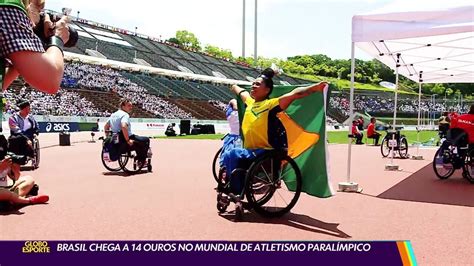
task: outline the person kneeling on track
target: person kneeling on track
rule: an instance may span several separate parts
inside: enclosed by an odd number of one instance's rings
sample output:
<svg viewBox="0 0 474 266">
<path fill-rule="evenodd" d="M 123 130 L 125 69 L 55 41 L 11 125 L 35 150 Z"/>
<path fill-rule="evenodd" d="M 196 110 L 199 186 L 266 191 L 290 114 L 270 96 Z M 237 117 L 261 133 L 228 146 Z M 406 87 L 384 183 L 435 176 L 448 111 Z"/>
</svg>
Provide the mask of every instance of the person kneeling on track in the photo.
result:
<svg viewBox="0 0 474 266">
<path fill-rule="evenodd" d="M 151 156 L 151 151 L 149 150 L 150 142 L 149 138 L 132 134 L 131 127 L 130 118 L 129 114 L 131 111 L 133 106 L 130 100 L 126 99 L 122 99 L 118 110 L 112 114 L 107 122 L 104 127 L 104 132 L 110 131 L 114 134 L 118 134 L 120 143 L 125 145 L 121 147 L 121 151 L 126 150 L 135 150 L 137 154 L 137 160 L 140 164 L 145 165 L 146 163 L 147 156 Z"/>
<path fill-rule="evenodd" d="M 315 92 L 324 90 L 329 84 L 323 82 L 305 87 L 299 87 L 288 93 L 277 98 L 268 99 L 273 89 L 273 77 L 275 73 L 271 68 L 267 68 L 262 73 L 253 83 L 250 93 L 236 85 L 232 85 L 231 89 L 235 94 L 240 96 L 242 100 L 246 105 L 246 109 L 242 123 L 242 131 L 244 140 L 244 148 L 235 148 L 222 154 L 225 170 L 225 175 L 230 178 L 230 188 L 232 193 L 240 194 L 244 186 L 243 181 L 245 177 L 237 174 L 232 175 L 233 171 L 238 168 L 245 168 L 246 164 L 251 160 L 262 154 L 266 149 L 287 147 L 287 141 L 286 132 L 281 121 L 276 116 L 276 114 L 285 110 L 294 100 L 305 97 Z"/>
<path fill-rule="evenodd" d="M 20 172 L 20 165 L 15 162 L 17 155 L 7 155 L 7 148 L 8 144 L 6 138 L 2 135 L 0 135 L 0 203 L 27 204 L 38 204 L 45 203 L 49 200 L 49 196 L 45 195 L 38 195 L 39 188 L 35 183 L 33 177 L 29 176 L 22 176 Z M 9 185 L 8 179 L 15 181 L 13 185 Z"/>
</svg>

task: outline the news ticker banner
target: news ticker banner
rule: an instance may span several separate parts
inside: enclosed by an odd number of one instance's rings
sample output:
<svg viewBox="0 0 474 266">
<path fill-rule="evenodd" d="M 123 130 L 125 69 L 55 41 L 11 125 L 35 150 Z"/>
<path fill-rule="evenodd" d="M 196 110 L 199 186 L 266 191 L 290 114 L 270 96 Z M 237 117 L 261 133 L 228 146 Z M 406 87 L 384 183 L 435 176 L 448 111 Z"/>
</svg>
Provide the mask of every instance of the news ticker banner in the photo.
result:
<svg viewBox="0 0 474 266">
<path fill-rule="evenodd" d="M 261 242 L 207 241 L 52 241 L 32 240 L 30 241 L 0 241 L 0 266 L 19 265 L 89 265 L 92 261 L 94 266 L 103 261 L 107 265 L 143 265 L 148 262 L 155 261 L 162 265 L 203 262 L 210 263 L 215 262 L 221 264 L 226 261 L 237 262 L 253 262 L 250 264 L 265 263 L 288 264 L 316 262 L 320 265 L 338 265 L 344 263 L 370 264 L 387 265 L 417 265 L 410 241 L 389 241 L 349 242 L 343 241 L 323 242 L 273 241 Z"/>
</svg>

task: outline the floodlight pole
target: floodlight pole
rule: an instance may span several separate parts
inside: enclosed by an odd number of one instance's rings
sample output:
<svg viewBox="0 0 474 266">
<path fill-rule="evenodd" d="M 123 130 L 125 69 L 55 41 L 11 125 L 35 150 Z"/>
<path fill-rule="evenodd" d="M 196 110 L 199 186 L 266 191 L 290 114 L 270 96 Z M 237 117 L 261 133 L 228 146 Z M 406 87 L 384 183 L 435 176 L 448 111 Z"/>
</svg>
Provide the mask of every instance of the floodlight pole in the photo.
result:
<svg viewBox="0 0 474 266">
<path fill-rule="evenodd" d="M 254 38 L 254 63 L 256 67 L 257 65 L 257 33 L 257 10 L 258 2 L 259 1 L 255 0 L 255 21 Z"/>
<path fill-rule="evenodd" d="M 135 47 L 134 55 L 134 59 L 137 59 L 137 50 Z M 135 36 L 137 36 L 137 27 L 135 27 Z"/>
<path fill-rule="evenodd" d="M 243 5 L 242 22 L 242 58 L 246 59 L 245 58 L 245 24 L 246 20 L 245 16 L 246 8 L 246 0 L 243 0 Z"/>
</svg>

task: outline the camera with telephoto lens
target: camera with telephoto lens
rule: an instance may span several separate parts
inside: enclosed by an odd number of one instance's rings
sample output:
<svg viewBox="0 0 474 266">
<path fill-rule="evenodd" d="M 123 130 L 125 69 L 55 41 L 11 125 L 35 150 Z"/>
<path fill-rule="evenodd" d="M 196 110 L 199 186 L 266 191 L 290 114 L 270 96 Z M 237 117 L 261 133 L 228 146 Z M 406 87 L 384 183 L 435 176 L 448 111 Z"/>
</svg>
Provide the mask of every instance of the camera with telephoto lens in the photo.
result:
<svg viewBox="0 0 474 266">
<path fill-rule="evenodd" d="M 17 155 L 13 153 L 9 152 L 7 152 L 7 157 L 8 157 L 13 161 L 11 162 L 20 165 L 26 165 L 28 160 L 27 161 L 27 156 L 23 155 Z"/>
<path fill-rule="evenodd" d="M 41 12 L 40 14 L 40 18 L 39 22 L 34 29 L 34 33 L 40 38 L 43 43 L 43 46 L 46 47 L 48 36 L 45 36 L 44 27 L 44 23 L 46 14 L 48 14 L 50 18 L 51 22 L 55 23 L 60 20 L 62 16 L 56 14 Z M 68 27 L 69 33 L 69 40 L 65 43 L 64 44 L 65 47 L 73 47 L 76 45 L 79 38 L 78 32 L 74 28 L 70 27 Z M 72 9 L 67 8 L 63 8 L 62 11 L 62 15 L 68 16 L 70 14 L 71 10 Z"/>
</svg>

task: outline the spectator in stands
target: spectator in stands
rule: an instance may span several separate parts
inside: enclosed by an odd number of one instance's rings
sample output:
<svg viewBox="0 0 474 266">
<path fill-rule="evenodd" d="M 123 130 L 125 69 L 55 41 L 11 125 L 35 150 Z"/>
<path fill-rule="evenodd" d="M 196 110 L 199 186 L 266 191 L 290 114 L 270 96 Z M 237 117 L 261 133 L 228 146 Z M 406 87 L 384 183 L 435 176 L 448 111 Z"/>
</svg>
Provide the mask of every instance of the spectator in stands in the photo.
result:
<svg viewBox="0 0 474 266">
<path fill-rule="evenodd" d="M 361 145 L 365 143 L 362 142 L 363 137 L 363 133 L 359 131 L 358 126 L 358 120 L 354 120 L 352 123 L 352 135 L 355 139 L 356 137 L 356 143 L 357 145 Z"/>
<path fill-rule="evenodd" d="M 63 16 L 58 22 L 52 23 L 48 15 L 45 15 L 44 24 L 44 34 L 46 38 L 46 47 L 44 48 L 41 40 L 33 32 L 33 27 L 40 22 L 39 17 L 39 13 L 44 7 L 44 0 L 35 0 L 27 1 L 26 7 L 22 0 L 12 0 L 10 1 L 2 1 L 0 5 L 0 22 L 2 20 L 0 44 L 0 60 L 8 59 L 11 63 L 6 69 L 6 73 L 3 82 L 3 89 L 5 89 L 20 75 L 30 84 L 34 87 L 45 92 L 52 93 L 56 93 L 59 88 L 64 70 L 63 55 L 64 44 L 69 40 L 69 33 L 67 24 L 68 20 L 68 16 Z M 1 62 L 2 68 L 4 62 Z"/>
<path fill-rule="evenodd" d="M 377 132 L 375 128 L 376 124 L 376 118 L 374 117 L 373 116 L 370 120 L 370 124 L 368 125 L 367 132 L 367 138 L 369 138 L 374 139 L 375 143 L 375 146 L 378 146 L 379 139 L 381 135 L 379 132 Z"/>
<path fill-rule="evenodd" d="M 130 99 L 132 103 L 154 114 L 160 118 L 167 118 L 171 119 L 176 118 L 192 118 L 191 114 L 184 111 L 175 105 L 153 94 L 149 93 L 147 89 L 132 82 L 113 69 L 79 63 L 66 64 L 65 74 L 65 78 L 69 80 L 77 80 L 77 82 L 70 82 L 67 84 L 76 84 L 77 88 L 107 91 L 112 91 L 124 98 Z"/>
<path fill-rule="evenodd" d="M 34 115 L 45 115 L 68 116 L 95 116 L 106 117 L 110 116 L 110 112 L 106 111 L 103 112 L 95 108 L 93 104 L 81 96 L 76 92 L 62 89 L 55 95 L 51 95 L 24 87 L 19 92 L 15 91 L 7 91 L 3 93 L 9 103 L 7 113 L 12 114 L 16 112 L 15 105 L 10 103 L 16 103 L 20 101 L 29 100 L 35 108 L 30 112 Z"/>
<path fill-rule="evenodd" d="M 250 93 L 237 85 L 233 85 L 231 89 L 235 94 L 239 96 L 246 105 L 246 110 L 242 124 L 242 133 L 245 141 L 244 148 L 235 148 L 227 152 L 222 155 L 225 167 L 225 175 L 230 178 L 231 190 L 235 193 L 240 193 L 243 187 L 243 175 L 238 175 L 230 176 L 233 170 L 239 167 L 242 163 L 253 159 L 264 152 L 264 149 L 273 148 L 283 148 L 287 146 L 287 142 L 286 133 L 280 121 L 276 118 L 276 114 L 285 110 L 294 100 L 305 97 L 315 92 L 324 90 L 329 85 L 325 82 L 323 82 L 305 87 L 300 87 L 278 98 L 268 99 L 273 89 L 273 77 L 275 73 L 271 68 L 267 68 L 261 74 L 253 83 Z"/>
<path fill-rule="evenodd" d="M 215 107 L 219 109 L 224 111 L 225 112 L 228 108 L 229 104 L 226 105 L 226 104 L 218 100 L 209 100 L 208 102 Z"/>
<path fill-rule="evenodd" d="M 12 152 L 33 157 L 34 153 L 33 145 L 32 141 L 39 133 L 39 129 L 38 124 L 32 115 L 30 115 L 30 102 L 23 100 L 18 105 L 20 111 L 15 113 L 9 118 L 10 136 L 9 140 L 10 144 L 10 148 Z"/>
<path fill-rule="evenodd" d="M 132 133 L 129 113 L 131 112 L 133 106 L 130 100 L 126 99 L 122 99 L 119 106 L 119 110 L 112 114 L 104 127 L 104 132 L 111 131 L 114 135 L 114 133 L 119 135 L 119 142 L 125 145 L 122 148 L 126 148 L 137 151 L 137 161 L 143 165 L 146 165 L 147 153 L 149 150 L 150 141 L 148 137 L 139 136 Z"/>
</svg>

